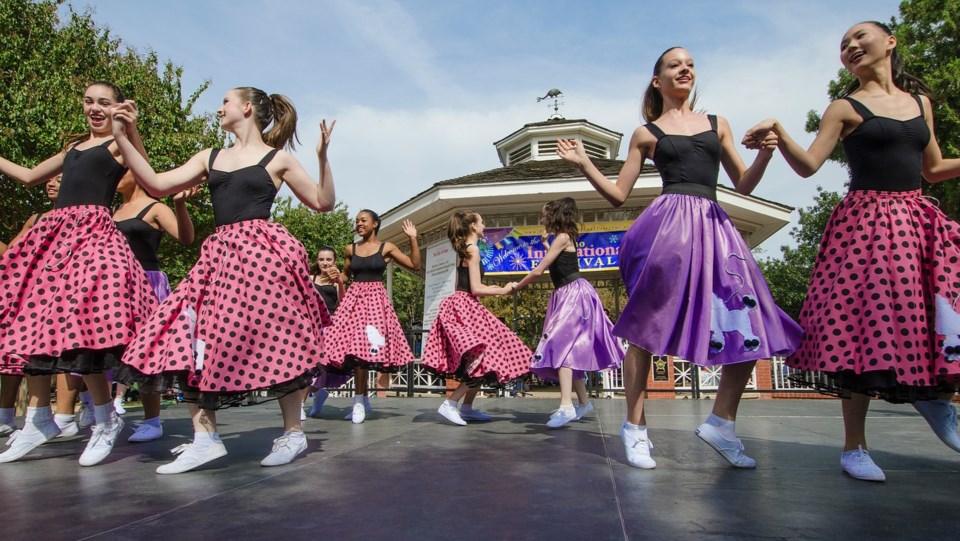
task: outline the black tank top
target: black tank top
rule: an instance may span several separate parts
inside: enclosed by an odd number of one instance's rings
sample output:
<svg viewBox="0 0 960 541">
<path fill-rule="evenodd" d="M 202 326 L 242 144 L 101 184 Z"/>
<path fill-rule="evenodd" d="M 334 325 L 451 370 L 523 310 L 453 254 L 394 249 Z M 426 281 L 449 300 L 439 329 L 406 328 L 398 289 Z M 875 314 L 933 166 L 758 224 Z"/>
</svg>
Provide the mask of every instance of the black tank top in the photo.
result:
<svg viewBox="0 0 960 541">
<path fill-rule="evenodd" d="M 152 207 L 159 202 L 154 201 L 141 210 L 136 217 L 115 222 L 117 227 L 125 236 L 132 251 L 145 271 L 159 271 L 160 269 L 157 253 L 162 237 L 162 231 L 154 228 L 142 219 Z"/>
<path fill-rule="evenodd" d="M 354 278 L 354 281 L 363 282 L 378 282 L 382 280 L 384 272 L 387 266 L 382 253 L 385 243 L 381 243 L 376 253 L 369 256 L 359 256 L 356 252 L 356 243 L 353 243 L 353 255 L 351 259 L 350 271 Z"/>
<path fill-rule="evenodd" d="M 551 279 L 555 288 L 560 288 L 580 278 L 579 267 L 579 261 L 576 252 L 562 251 L 555 261 L 548 267 Z"/>
<path fill-rule="evenodd" d="M 269 219 L 272 205 L 278 190 L 265 168 L 279 150 L 274 149 L 267 153 L 259 163 L 228 172 L 214 169 L 213 166 L 220 149 L 213 149 L 210 156 L 208 184 L 210 188 L 216 226 L 221 226 L 254 219 Z"/>
<path fill-rule="evenodd" d="M 472 294 L 472 290 L 470 280 L 469 266 L 463 265 L 463 261 L 458 259 L 458 265 L 456 271 L 456 291 L 463 291 Z M 482 264 L 480 266 L 480 270 L 481 280 L 484 275 L 484 270 Z M 470 244 L 466 245 L 470 247 Z"/>
<path fill-rule="evenodd" d="M 63 166 L 61 184 L 55 208 L 62 208 L 83 205 L 111 206 L 117 186 L 127 169 L 118 163 L 108 148 L 114 139 L 110 139 L 100 145 L 79 151 L 76 144 L 66 153 Z"/>
<path fill-rule="evenodd" d="M 314 282 L 314 286 L 322 298 L 330 315 L 334 314 L 338 306 L 339 302 L 337 286 L 333 284 L 326 284 L 322 285 Z"/>
<path fill-rule="evenodd" d="M 653 160 L 661 176 L 663 184 L 662 194 L 675 193 L 695 195 L 716 201 L 716 189 L 720 163 L 721 150 L 719 136 L 717 132 L 717 119 L 715 115 L 708 115 L 711 130 L 689 136 L 666 134 L 655 124 L 649 123 L 644 126 L 657 138 Z"/>
<path fill-rule="evenodd" d="M 862 123 L 843 139 L 842 145 L 849 162 L 851 181 L 849 190 L 907 191 L 920 189 L 922 185 L 922 154 L 931 137 L 924 115 L 923 105 L 918 95 L 913 95 L 921 110 L 917 117 L 904 121 L 876 116 L 860 102 L 850 97 L 845 98 L 863 119 Z"/>
</svg>

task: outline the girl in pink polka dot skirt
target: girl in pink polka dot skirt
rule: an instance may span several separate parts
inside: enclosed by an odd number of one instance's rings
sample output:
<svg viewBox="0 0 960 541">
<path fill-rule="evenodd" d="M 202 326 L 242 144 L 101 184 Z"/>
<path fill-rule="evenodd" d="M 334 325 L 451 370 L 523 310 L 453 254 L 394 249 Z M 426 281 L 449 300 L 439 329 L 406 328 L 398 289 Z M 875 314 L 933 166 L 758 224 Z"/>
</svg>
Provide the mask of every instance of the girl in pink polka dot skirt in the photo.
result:
<svg viewBox="0 0 960 541">
<path fill-rule="evenodd" d="M 580 276 L 576 245 L 579 229 L 579 212 L 574 198 L 567 197 L 545 204 L 541 213 L 541 222 L 545 229 L 542 236 L 546 253 L 538 265 L 515 286 L 517 291 L 548 271 L 555 288 L 548 305 L 540 340 L 531 362 L 531 371 L 543 380 L 559 381 L 561 392 L 560 406 L 550 417 L 546 425 L 551 428 L 558 428 L 580 418 L 594 408 L 588 398 L 584 381 L 586 373 L 619 367 L 626 351 L 619 339 L 612 334 L 613 325 L 607 316 L 597 292 L 588 281 Z M 575 388 L 579 404 L 575 408 L 572 399 Z M 554 235 L 553 243 L 548 242 L 548 235 Z"/>
<path fill-rule="evenodd" d="M 368 369 L 388 373 L 396 371 L 413 361 L 413 355 L 382 281 L 384 272 L 391 261 L 411 270 L 419 270 L 421 263 L 416 227 L 407 219 L 403 224 L 403 230 L 410 240 L 412 254 L 408 257 L 394 243 L 377 241 L 380 224 L 380 217 L 372 210 L 362 209 L 355 218 L 355 231 L 362 240 L 345 248 L 343 274 L 354 277 L 336 311 L 333 326 L 326 334 L 327 342 L 326 359 L 329 363 L 329 369 L 335 372 L 352 372 L 354 376 L 355 394 L 353 407 L 346 418 L 357 424 L 362 423 L 370 409 L 368 394 Z"/>
<path fill-rule="evenodd" d="M 329 323 L 329 315 L 309 279 L 306 249 L 284 227 L 269 221 L 270 209 L 281 183 L 285 183 L 302 202 L 313 210 L 328 211 L 334 206 L 335 194 L 327 153 L 332 126 L 323 121 L 317 151 L 320 164 L 319 186 L 284 147 L 291 146 L 296 136 L 296 112 L 287 98 L 250 87 L 240 87 L 227 92 L 219 112 L 221 127 L 237 137 L 232 148 L 202 150 L 181 167 L 157 175 L 145 159 L 137 158 L 123 130 L 135 124 L 137 110 L 129 106 L 116 109 L 114 130 L 120 147 L 143 186 L 155 196 L 164 196 L 206 182 L 210 190 L 217 230 L 204 241 L 198 262 L 153 315 L 127 351 L 117 378 L 123 382 L 154 375 L 158 392 L 179 381 L 189 402 L 195 433 L 193 443 L 176 448 L 177 460 L 156 469 L 159 474 L 182 473 L 227 454 L 217 432 L 215 410 L 236 403 L 248 391 L 268 388 L 279 394 L 284 430 L 261 465 L 274 466 L 289 463 L 308 446 L 300 424 L 300 390 L 310 383 L 323 347 L 321 327 Z"/>
<path fill-rule="evenodd" d="M 38 221 L 0 260 L 0 355 L 18 355 L 27 359 L 29 404 L 23 429 L 7 440 L 7 450 L 0 455 L 0 463 L 16 460 L 59 433 L 50 408 L 50 374 L 62 372 L 80 373 L 93 397 L 96 426 L 79 464 L 87 466 L 99 463 L 108 455 L 124 423 L 114 410 L 105 371 L 119 364 L 119 359 L 157 303 L 143 270 L 111 217 L 110 208 L 116 188 L 127 167 L 129 156 L 122 156 L 112 135 L 111 114 L 116 107 L 129 104 L 117 87 L 107 82 L 96 82 L 85 89 L 82 107 L 90 133 L 30 170 L 0 158 L 0 172 L 32 187 L 63 171 L 56 209 Z M 144 150 L 134 129 L 127 139 L 131 152 L 143 161 Z"/>
<path fill-rule="evenodd" d="M 461 209 L 453 214 L 448 223 L 448 236 L 458 256 L 456 272 L 456 291 L 441 302 L 436 319 L 429 333 L 422 360 L 423 366 L 444 377 L 456 379 L 462 382 L 439 407 L 438 413 L 454 425 L 466 425 L 466 421 L 490 421 L 490 416 L 473 408 L 473 403 L 482 383 L 503 384 L 529 373 L 532 352 L 513 332 L 481 303 L 478 297 L 504 295 L 511 293 L 515 284 L 511 283 L 504 286 L 489 286 L 482 283 L 483 272 L 478 242 L 484 231 L 483 219 L 478 213 Z M 462 398 L 463 406 L 457 406 Z"/>
<path fill-rule="evenodd" d="M 797 370 L 796 378 L 825 392 L 842 395 L 845 440 L 841 463 L 843 471 L 856 479 L 883 481 L 885 476 L 866 451 L 865 424 L 870 395 L 894 402 L 912 402 L 947 445 L 960 452 L 955 410 L 950 401 L 960 377 L 960 316 L 957 304 L 960 293 L 960 228 L 921 193 L 922 181 L 936 182 L 960 176 L 960 159 L 943 159 L 934 133 L 930 91 L 922 82 L 903 72 L 896 51 L 897 41 L 885 24 L 865 21 L 850 28 L 841 40 L 841 63 L 857 80 L 825 110 L 816 139 L 806 151 L 790 138 L 777 120 L 766 120 L 749 130 L 743 141 L 749 148 L 768 133 L 777 133 L 781 152 L 795 171 L 806 178 L 823 166 L 840 138 L 852 173 L 849 192 L 830 215 L 799 320 L 805 331 L 800 349 L 788 359 L 788 365 Z"/>
</svg>

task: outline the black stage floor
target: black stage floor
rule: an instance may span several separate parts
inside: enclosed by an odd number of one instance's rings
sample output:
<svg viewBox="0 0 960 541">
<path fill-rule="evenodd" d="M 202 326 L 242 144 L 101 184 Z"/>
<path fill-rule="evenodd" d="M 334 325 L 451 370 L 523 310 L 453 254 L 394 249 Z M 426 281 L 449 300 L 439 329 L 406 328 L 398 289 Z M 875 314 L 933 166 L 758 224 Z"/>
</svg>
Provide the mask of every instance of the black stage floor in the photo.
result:
<svg viewBox="0 0 960 541">
<path fill-rule="evenodd" d="M 710 401 L 660 400 L 647 402 L 657 470 L 639 471 L 626 464 L 618 430 L 626 409 L 624 400 L 596 400 L 597 413 L 562 430 L 547 430 L 542 424 L 557 402 L 553 399 L 509 398 L 478 400 L 477 406 L 494 415 L 495 421 L 458 427 L 439 422 L 437 398 L 374 398 L 374 412 L 361 426 L 342 420 L 351 399 L 329 399 L 323 418 L 305 421 L 309 452 L 286 467 L 264 468 L 258 464 L 280 432 L 280 411 L 275 403 L 220 412 L 221 433 L 230 454 L 197 471 L 171 476 L 155 475 L 154 468 L 172 459 L 168 449 L 189 441 L 190 425 L 184 405 L 164 409 L 166 437 L 146 444 L 126 444 L 129 428 L 104 464 L 84 469 L 76 463 L 86 439 L 44 445 L 21 462 L 0 465 L 0 540 L 101 539 L 445 539 L 710 539 L 949 539 L 957 535 L 960 476 L 960 455 L 941 444 L 911 407 L 873 402 L 868 424 L 873 457 L 888 475 L 885 484 L 851 480 L 840 473 L 841 420 L 839 403 L 825 400 L 744 401 L 737 431 L 759 465 L 756 471 L 734 470 L 692 433 L 712 407 Z M 138 420 L 141 410 L 132 408 L 125 417 L 128 423 Z"/>
</svg>

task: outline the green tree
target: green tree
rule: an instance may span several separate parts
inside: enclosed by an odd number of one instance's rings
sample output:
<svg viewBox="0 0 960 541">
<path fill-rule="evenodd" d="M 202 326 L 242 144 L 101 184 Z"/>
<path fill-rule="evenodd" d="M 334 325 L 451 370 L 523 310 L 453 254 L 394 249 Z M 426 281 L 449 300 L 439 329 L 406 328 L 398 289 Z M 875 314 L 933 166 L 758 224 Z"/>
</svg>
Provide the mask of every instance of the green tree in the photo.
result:
<svg viewBox="0 0 960 541">
<path fill-rule="evenodd" d="M 336 248 L 338 267 L 342 267 L 343 257 L 343 248 L 353 241 L 353 220 L 348 213 L 347 207 L 340 201 L 330 213 L 318 213 L 302 205 L 295 204 L 291 197 L 277 197 L 272 210 L 272 220 L 283 225 L 287 228 L 290 233 L 304 244 L 312 265 L 321 246 L 328 245 Z"/>
<path fill-rule="evenodd" d="M 222 145 L 223 135 L 215 118 L 211 114 L 195 115 L 192 108 L 209 83 L 205 83 L 184 98 L 181 87 L 182 69 L 169 61 L 160 63 L 155 52 L 140 53 L 127 47 L 107 30 L 96 26 L 89 11 L 77 12 L 68 6 L 68 16 L 62 22 L 58 14 L 62 1 L 3 0 L 0 4 L 0 119 L 0 155 L 22 165 L 31 166 L 61 151 L 68 135 L 86 133 L 87 127 L 81 112 L 82 91 L 92 81 L 107 80 L 116 83 L 130 99 L 136 100 L 140 111 L 139 127 L 152 164 L 159 171 L 182 163 L 202 148 Z M 42 189 L 28 189 L 9 179 L 3 178 L 0 196 L 0 236 L 10 239 L 30 215 L 48 210 L 49 204 Z M 197 259 L 199 242 L 187 249 L 169 242 L 161 248 L 161 261 L 175 283 Z M 201 196 L 188 203 L 196 226 L 198 240 L 204 238 L 213 228 L 212 210 L 207 197 Z"/>
<path fill-rule="evenodd" d="M 897 50 L 903 64 L 905 71 L 921 79 L 930 87 L 934 94 L 935 134 L 945 157 L 960 157 L 960 48 L 960 0 L 906 0 L 899 5 L 899 17 L 892 17 L 888 24 L 898 39 Z M 960 218 L 960 189 L 954 181 L 924 185 L 924 192 L 938 199 L 944 212 L 955 220 Z M 837 99 L 854 77 L 845 70 L 840 70 L 837 77 L 828 84 L 828 94 L 831 99 Z M 806 129 L 810 133 L 816 132 L 821 116 L 815 111 L 809 111 Z M 846 159 L 838 145 L 830 158 L 846 165 Z"/>
<path fill-rule="evenodd" d="M 776 302 L 785 312 L 796 320 L 799 316 L 807 291 L 808 284 L 817 255 L 823 234 L 833 209 L 842 200 L 839 193 L 825 190 L 818 186 L 814 202 L 811 206 L 798 210 L 800 217 L 797 225 L 791 230 L 790 235 L 797 246 L 780 246 L 781 257 L 777 259 L 766 259 L 758 261 Z"/>
</svg>

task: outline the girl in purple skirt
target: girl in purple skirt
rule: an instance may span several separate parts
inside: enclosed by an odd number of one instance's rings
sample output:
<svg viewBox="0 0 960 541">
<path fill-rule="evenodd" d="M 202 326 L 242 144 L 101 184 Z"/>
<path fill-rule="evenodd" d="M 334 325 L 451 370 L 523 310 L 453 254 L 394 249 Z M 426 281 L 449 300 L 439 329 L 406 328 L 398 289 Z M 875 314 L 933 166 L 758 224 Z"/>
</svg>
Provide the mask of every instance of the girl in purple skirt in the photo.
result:
<svg viewBox="0 0 960 541">
<path fill-rule="evenodd" d="M 336 252 L 333 246 L 322 246 L 318 252 L 312 279 L 313 285 L 322 298 L 329 313 L 334 316 L 340 300 L 345 295 L 345 288 L 342 274 L 336 266 Z M 301 418 L 318 416 L 329 394 L 327 388 L 338 388 L 349 380 L 350 375 L 331 372 L 325 367 L 320 367 L 319 374 L 311 386 L 304 390 L 303 395 L 304 403 L 311 392 L 315 395 L 309 413 L 304 412 Z"/>
<path fill-rule="evenodd" d="M 923 180 L 937 182 L 960 176 L 960 159 L 944 159 L 934 133 L 930 91 L 923 82 L 904 72 L 896 50 L 897 40 L 885 24 L 869 21 L 851 27 L 840 42 L 840 62 L 857 80 L 824 112 L 815 141 L 805 151 L 771 118 L 748 130 L 743 142 L 753 149 L 771 132 L 778 138 L 781 153 L 799 175 L 809 177 L 825 163 L 840 139 L 850 167 L 851 180 L 848 195 L 835 207 L 825 231 L 800 317 L 805 333 L 799 350 L 787 360 L 802 381 L 841 398 L 845 437 L 841 461 L 842 471 L 856 479 L 883 482 L 885 475 L 868 454 L 865 427 L 870 395 L 894 402 L 912 402 L 945 444 L 960 452 L 956 410 L 950 402 L 960 378 L 960 319 L 956 302 L 960 296 L 960 227 L 921 193 Z"/>
<path fill-rule="evenodd" d="M 461 383 L 439 407 L 438 413 L 453 424 L 463 426 L 468 421 L 490 421 L 489 415 L 473 408 L 473 402 L 483 383 L 502 384 L 527 374 L 532 353 L 513 332 L 481 303 L 478 297 L 504 295 L 513 291 L 514 283 L 501 287 L 482 284 L 483 273 L 478 241 L 483 236 L 484 226 L 482 218 L 477 212 L 462 210 L 454 212 L 448 223 L 448 236 L 457 254 L 456 291 L 441 302 L 436 319 L 429 333 L 422 360 L 423 366 L 446 378 L 458 379 Z M 458 405 L 462 398 L 463 406 Z"/>
<path fill-rule="evenodd" d="M 127 140 L 131 151 L 122 156 L 112 134 L 112 115 L 116 108 L 127 104 L 121 91 L 112 83 L 96 82 L 87 87 L 83 96 L 83 110 L 90 132 L 32 169 L 0 159 L 0 171 L 28 186 L 35 185 L 63 172 L 56 208 L 42 219 L 2 256 L 0 269 L 0 355 L 18 355 L 27 359 L 28 405 L 24 428 L 8 440 L 8 450 L 0 455 L 0 463 L 16 460 L 60 433 L 50 409 L 50 375 L 63 372 L 80 373 L 93 397 L 96 425 L 91 438 L 78 462 L 87 467 L 106 459 L 124 423 L 114 411 L 105 371 L 118 365 L 120 357 L 157 304 L 143 270 L 112 219 L 109 208 L 130 156 L 142 159 L 145 152 L 134 129 Z"/>
<path fill-rule="evenodd" d="M 594 408 L 588 398 L 584 381 L 586 372 L 615 368 L 620 365 L 625 353 L 623 346 L 612 333 L 612 324 L 604 311 L 600 298 L 589 282 L 580 276 L 576 244 L 578 233 L 579 212 L 574 199 L 568 197 L 546 203 L 541 214 L 541 222 L 545 229 L 543 237 L 547 252 L 537 266 L 515 286 L 515 290 L 521 289 L 548 270 L 555 288 L 548 305 L 541 339 L 532 359 L 531 371 L 544 380 L 559 381 L 561 390 L 560 407 L 551 416 L 546 425 L 551 428 L 559 428 L 570 422 L 581 418 Z M 579 404 L 574 408 L 571 394 L 575 388 Z M 547 241 L 548 235 L 555 235 L 552 244 Z"/>
<path fill-rule="evenodd" d="M 248 391 L 268 388 L 278 394 L 283 418 L 283 434 L 275 440 L 271 453 L 260 462 L 265 467 L 290 463 L 308 447 L 300 422 L 300 390 L 311 382 L 324 343 L 320 328 L 331 320 L 309 279 L 306 249 L 283 226 L 269 221 L 271 206 L 283 182 L 309 208 L 319 211 L 332 210 L 335 200 L 332 173 L 326 156 L 333 124 L 321 123 L 321 139 L 317 146 L 320 177 L 319 186 L 292 155 L 282 150 L 296 140 L 296 110 L 286 97 L 246 86 L 228 91 L 218 112 L 222 129 L 235 135 L 236 143 L 227 149 L 204 149 L 178 168 L 157 175 L 146 160 L 136 155 L 124 129 L 134 125 L 137 114 L 134 106 L 119 107 L 114 111 L 116 139 L 136 176 L 153 196 L 169 195 L 206 182 L 210 190 L 217 230 L 205 240 L 197 263 L 173 292 L 151 316 L 122 359 L 124 366 L 116 373 L 119 381 L 153 381 L 160 392 L 179 382 L 187 398 L 195 432 L 193 442 L 174 449 L 178 459 L 157 469 L 159 475 L 185 472 L 227 454 L 217 431 L 216 409 L 237 404 Z"/>
<path fill-rule="evenodd" d="M 735 467 L 754 469 L 756 462 L 745 454 L 735 431 L 735 420 L 740 398 L 757 360 L 792 353 L 799 344 L 802 329 L 774 304 L 767 284 L 742 237 L 716 200 L 717 177 L 721 163 L 739 193 L 747 195 L 756 187 L 776 146 L 776 136 L 766 138 L 752 166 L 748 168 L 739 157 L 729 125 L 724 118 L 693 112 L 694 60 L 686 49 L 673 47 L 659 56 L 643 101 L 643 114 L 648 123 L 634 130 L 627 157 L 615 183 L 611 183 L 591 162 L 579 141 L 558 141 L 558 153 L 583 171 L 584 175 L 611 204 L 618 207 L 628 198 L 646 159 L 652 159 L 663 179 L 663 192 L 646 208 L 623 237 L 619 257 L 621 275 L 630 296 L 613 332 L 630 343 L 623 365 L 629 413 L 621 431 L 629 463 L 640 468 L 653 468 L 643 402 L 652 355 L 673 355 L 705 367 L 723 366 L 723 375 L 711 415 L 695 432 Z"/>
</svg>

